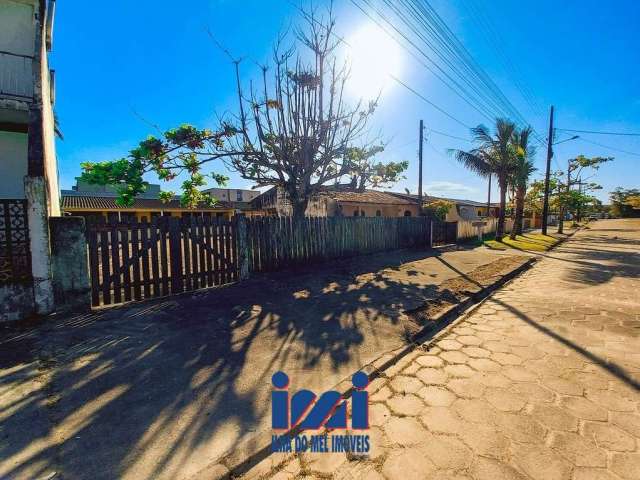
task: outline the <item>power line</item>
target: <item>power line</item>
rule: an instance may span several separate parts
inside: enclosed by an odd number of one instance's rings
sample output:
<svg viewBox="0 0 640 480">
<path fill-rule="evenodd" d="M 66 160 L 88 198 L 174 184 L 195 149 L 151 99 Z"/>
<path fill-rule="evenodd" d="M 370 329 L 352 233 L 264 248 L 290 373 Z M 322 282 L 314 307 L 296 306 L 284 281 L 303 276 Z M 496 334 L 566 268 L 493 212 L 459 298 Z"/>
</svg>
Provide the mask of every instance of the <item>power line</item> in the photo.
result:
<svg viewBox="0 0 640 480">
<path fill-rule="evenodd" d="M 466 128 L 471 129 L 471 127 L 452 115 L 428 99 L 398 78 L 391 74 L 390 73 L 390 77 L 405 88 L 413 93 L 419 98 L 430 105 L 437 110 L 451 119 L 455 121 Z"/>
<path fill-rule="evenodd" d="M 640 157 L 640 153 L 636 153 L 602 144 L 598 142 L 586 139 L 583 137 L 579 137 L 578 139 L 591 144 L 599 146 L 606 149 L 623 153 L 634 156 L 636 156 Z"/>
<path fill-rule="evenodd" d="M 434 108 L 441 113 L 468 129 L 472 128 L 436 104 L 395 76 L 389 73 L 390 78 L 403 87 Z M 310 16 L 300 7 L 290 2 L 306 19 L 312 21 L 318 25 L 326 28 L 321 22 Z M 351 48 L 351 46 L 344 38 L 332 31 L 332 35 L 340 42 Z"/>
<path fill-rule="evenodd" d="M 632 133 L 618 132 L 596 131 L 584 130 L 566 129 L 558 128 L 557 130 L 568 132 L 582 133 L 595 134 L 604 135 L 627 136 L 640 136 L 640 133 Z"/>
<path fill-rule="evenodd" d="M 529 124 L 477 62 L 429 3 L 425 0 L 419 2 L 415 0 L 383 1 L 396 17 L 434 54 L 447 70 L 441 66 L 400 28 L 380 10 L 373 6 L 369 0 L 359 0 L 394 30 L 447 78 L 449 82 L 438 76 L 440 80 L 468 103 L 473 103 L 476 110 L 480 110 L 484 117 L 506 116 L 514 118 L 521 126 Z M 376 19 L 355 0 L 351 0 L 354 5 L 381 27 L 380 22 Z M 394 36 L 390 35 L 394 40 L 411 53 L 409 49 Z M 539 143 L 544 143 L 534 129 L 534 137 Z"/>
<path fill-rule="evenodd" d="M 394 24 L 385 17 L 381 11 L 371 6 L 367 0 L 363 0 L 364 2 L 406 42 L 412 46 L 422 57 L 433 65 L 433 67 L 428 65 L 412 50 L 408 48 L 379 21 L 375 18 L 354 0 L 350 1 L 367 17 L 380 28 L 402 48 L 418 61 L 421 65 L 448 87 L 471 107 L 487 119 L 492 120 L 493 113 L 484 106 L 475 101 L 474 97 L 464 87 L 439 65 L 431 59 L 427 53 L 422 49 Z M 421 36 L 418 32 L 417 36 Z"/>
<path fill-rule="evenodd" d="M 448 134 L 447 133 L 432 129 L 433 128 L 428 127 L 430 133 L 434 133 L 443 136 L 468 142 L 472 142 L 472 140 L 457 136 Z"/>
<path fill-rule="evenodd" d="M 505 71 L 512 81 L 523 98 L 527 103 L 531 111 L 536 117 L 540 117 L 542 109 L 535 97 L 532 90 L 527 83 L 518 63 L 512 60 L 505 47 L 505 42 L 499 30 L 495 26 L 488 12 L 483 9 L 483 5 L 475 1 L 465 0 L 469 11 L 474 19 L 480 27 L 480 31 L 501 60 Z"/>
</svg>

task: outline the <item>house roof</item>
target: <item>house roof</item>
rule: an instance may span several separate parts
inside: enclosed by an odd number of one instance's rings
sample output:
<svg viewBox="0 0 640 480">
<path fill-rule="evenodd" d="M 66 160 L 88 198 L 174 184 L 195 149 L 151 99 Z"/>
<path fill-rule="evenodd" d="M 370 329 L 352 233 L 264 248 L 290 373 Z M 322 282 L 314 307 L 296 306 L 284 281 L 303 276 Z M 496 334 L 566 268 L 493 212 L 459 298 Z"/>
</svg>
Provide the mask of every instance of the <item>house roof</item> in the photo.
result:
<svg viewBox="0 0 640 480">
<path fill-rule="evenodd" d="M 416 201 L 412 199 L 403 198 L 385 192 L 370 190 L 365 190 L 364 192 L 350 191 L 333 191 L 329 190 L 322 193 L 339 202 L 360 203 L 398 205 L 412 205 L 416 204 Z"/>
<path fill-rule="evenodd" d="M 99 196 L 89 195 L 67 194 L 63 191 L 62 198 L 62 209 L 65 210 L 189 210 L 181 205 L 177 198 L 165 203 L 158 199 L 142 198 L 135 198 L 132 206 L 128 207 L 123 207 L 116 204 L 116 196 Z M 215 211 L 234 208 L 226 202 L 219 202 L 215 207 L 210 207 L 203 203 L 196 208 L 199 210 L 204 210 Z"/>
<path fill-rule="evenodd" d="M 487 203 L 470 200 L 450 198 L 444 197 L 438 197 L 424 194 L 424 201 L 431 201 L 444 200 L 459 205 L 466 205 L 476 207 L 486 207 Z M 390 194 L 400 197 L 405 198 L 409 198 L 413 199 L 417 201 L 419 195 L 394 192 L 390 192 Z M 491 207 L 497 207 L 500 205 L 497 203 L 490 203 Z"/>
</svg>

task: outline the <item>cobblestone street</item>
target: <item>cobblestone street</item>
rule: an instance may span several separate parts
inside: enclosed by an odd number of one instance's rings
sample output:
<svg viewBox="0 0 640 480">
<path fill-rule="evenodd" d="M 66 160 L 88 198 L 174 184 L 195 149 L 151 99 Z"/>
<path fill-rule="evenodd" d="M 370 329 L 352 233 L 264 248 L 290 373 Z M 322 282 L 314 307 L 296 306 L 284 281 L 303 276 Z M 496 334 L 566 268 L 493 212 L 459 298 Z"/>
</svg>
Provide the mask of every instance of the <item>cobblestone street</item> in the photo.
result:
<svg viewBox="0 0 640 480">
<path fill-rule="evenodd" d="M 640 221 L 609 221 L 595 222 L 555 250 L 547 254 L 530 270 L 506 286 L 465 317 L 453 324 L 437 338 L 417 348 L 369 385 L 372 452 L 368 457 L 321 454 L 286 457 L 275 453 L 254 468 L 245 477 L 312 478 L 461 479 L 640 479 L 640 295 Z"/>
</svg>

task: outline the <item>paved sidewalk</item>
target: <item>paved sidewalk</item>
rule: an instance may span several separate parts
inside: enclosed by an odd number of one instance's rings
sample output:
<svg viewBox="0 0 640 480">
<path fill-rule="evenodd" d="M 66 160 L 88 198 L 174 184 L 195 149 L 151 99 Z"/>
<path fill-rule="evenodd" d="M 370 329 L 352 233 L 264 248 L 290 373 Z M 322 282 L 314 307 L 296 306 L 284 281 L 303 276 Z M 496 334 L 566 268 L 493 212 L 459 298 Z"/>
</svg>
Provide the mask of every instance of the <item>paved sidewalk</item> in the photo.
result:
<svg viewBox="0 0 640 480">
<path fill-rule="evenodd" d="M 274 371 L 284 369 L 292 378 L 292 388 L 306 387 L 316 391 L 325 391 L 387 351 L 404 346 L 407 318 L 402 311 L 417 307 L 434 296 L 441 282 L 467 273 L 504 255 L 482 249 L 399 251 L 336 262 L 297 273 L 285 272 L 260 276 L 236 285 L 79 316 L 49 319 L 35 330 L 0 332 L 0 478 L 42 478 L 55 472 L 60 479 L 186 479 L 209 465 L 230 449 L 239 453 L 243 444 L 254 442 L 260 430 L 270 430 L 270 378 Z"/>
<path fill-rule="evenodd" d="M 341 454 L 306 454 L 289 458 L 274 453 L 248 473 L 245 477 L 310 478 L 414 480 L 419 479 L 560 479 L 640 479 L 640 220 L 614 221 L 598 221 L 549 254 L 533 268 L 494 295 L 467 317 L 454 324 L 444 335 L 414 351 L 372 383 L 370 417 L 373 450 L 368 458 L 349 458 Z"/>
</svg>

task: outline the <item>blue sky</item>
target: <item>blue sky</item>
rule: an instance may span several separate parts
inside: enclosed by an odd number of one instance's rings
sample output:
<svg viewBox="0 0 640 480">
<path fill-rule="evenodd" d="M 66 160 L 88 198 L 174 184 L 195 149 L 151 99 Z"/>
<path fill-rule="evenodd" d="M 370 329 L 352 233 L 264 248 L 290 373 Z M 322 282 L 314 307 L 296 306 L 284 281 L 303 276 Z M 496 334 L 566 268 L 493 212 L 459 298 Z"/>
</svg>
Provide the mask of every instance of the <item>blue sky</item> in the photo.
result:
<svg viewBox="0 0 640 480">
<path fill-rule="evenodd" d="M 202 127 L 214 127 L 216 115 L 235 109 L 233 67 L 206 35 L 207 27 L 235 55 L 244 56 L 243 81 L 258 77 L 255 62 L 267 61 L 274 38 L 284 28 L 300 21 L 299 13 L 289 0 L 186 0 L 179 3 L 162 0 L 111 0 L 108 5 L 91 2 L 60 2 L 57 9 L 52 67 L 56 69 L 57 91 L 56 109 L 66 139 L 57 143 L 61 188 L 71 188 L 83 162 L 121 158 L 141 139 L 155 132 L 154 124 L 164 130 L 187 122 Z M 541 136 L 546 137 L 549 104 L 556 107 L 556 127 L 569 129 L 640 132 L 640 3 L 632 1 L 551 1 L 519 2 L 504 0 L 431 0 L 433 6 L 474 57 Z M 440 113 L 392 81 L 384 89 L 371 131 L 380 132 L 389 144 L 381 160 L 410 160 L 407 178 L 393 188 L 417 190 L 417 140 L 419 119 L 424 119 L 426 127 L 468 139 L 468 130 Z M 556 146 L 553 168 L 566 168 L 567 159 L 579 154 L 616 156 L 616 161 L 603 167 L 594 179 L 603 185 L 602 200 L 615 186 L 640 187 L 640 137 L 628 137 L 581 134 L 582 138 Z M 425 190 L 431 194 L 481 200 L 486 198 L 486 183 L 456 163 L 445 151 L 450 148 L 470 148 L 470 143 L 427 131 L 424 173 Z M 487 121 L 471 109 L 403 50 L 398 77 L 469 126 Z M 477 1 L 500 33 L 507 56 L 518 65 L 519 76 L 532 92 L 539 107 L 535 112 L 529 108 L 469 9 L 469 1 Z M 338 33 L 348 39 L 370 21 L 348 1 L 335 1 Z M 252 184 L 230 171 L 231 187 L 248 187 Z M 538 177 L 543 172 L 545 149 L 541 147 L 536 159 Z M 212 165 L 218 172 L 225 167 Z M 177 189 L 177 184 L 162 188 Z"/>
</svg>

